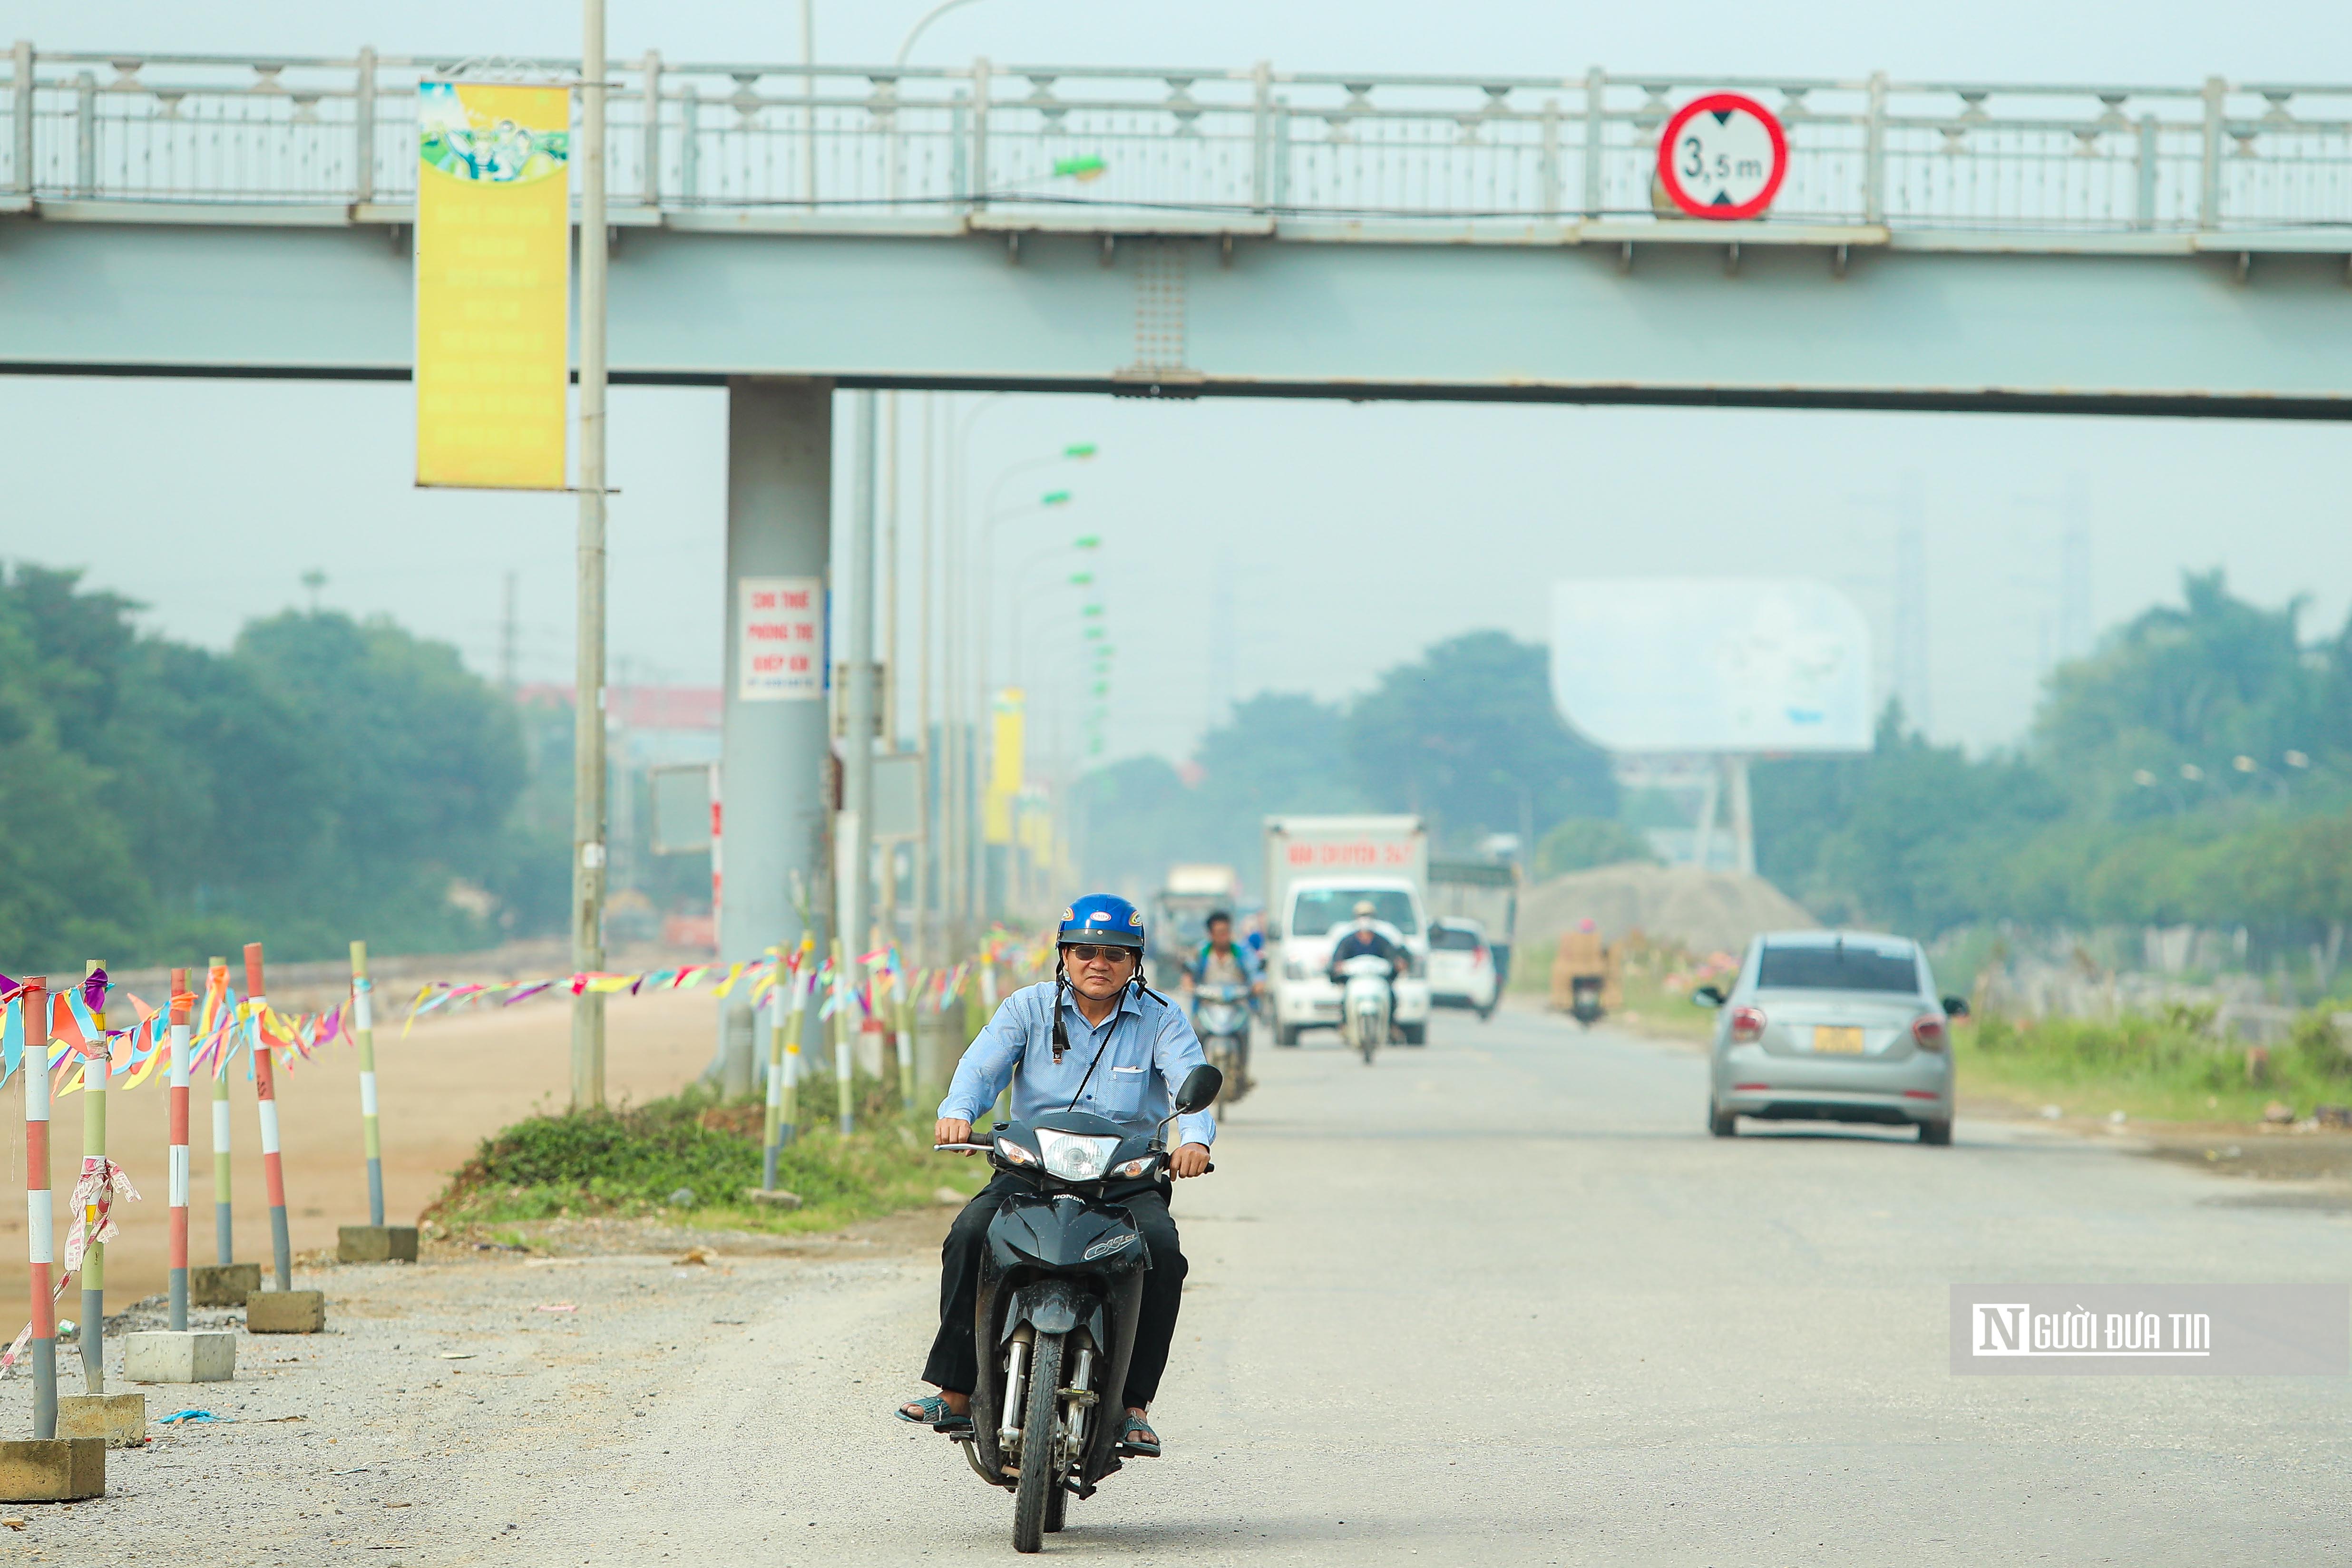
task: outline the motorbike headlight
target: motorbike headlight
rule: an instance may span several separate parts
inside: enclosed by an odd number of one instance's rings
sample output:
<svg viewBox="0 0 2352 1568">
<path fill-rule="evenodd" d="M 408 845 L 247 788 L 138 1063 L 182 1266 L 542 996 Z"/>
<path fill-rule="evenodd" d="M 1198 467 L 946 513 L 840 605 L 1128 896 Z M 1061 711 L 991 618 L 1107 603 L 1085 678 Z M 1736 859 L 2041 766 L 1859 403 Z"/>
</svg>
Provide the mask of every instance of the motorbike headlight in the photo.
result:
<svg viewBox="0 0 2352 1568">
<path fill-rule="evenodd" d="M 1091 1136 L 1056 1132 L 1042 1128 L 1036 1130 L 1044 1166 L 1048 1174 L 1066 1180 L 1079 1181 L 1098 1179 L 1106 1174 L 1107 1164 L 1120 1140 L 1111 1136 Z"/>
<path fill-rule="evenodd" d="M 1159 1159 L 1157 1153 L 1151 1153 L 1120 1164 L 1108 1174 L 1114 1178 L 1141 1177 L 1150 1174 Z"/>
<path fill-rule="evenodd" d="M 1038 1165 L 1038 1157 L 1028 1149 L 1009 1139 L 1000 1136 L 995 1141 L 995 1148 L 1010 1164 L 1033 1166 Z"/>
</svg>

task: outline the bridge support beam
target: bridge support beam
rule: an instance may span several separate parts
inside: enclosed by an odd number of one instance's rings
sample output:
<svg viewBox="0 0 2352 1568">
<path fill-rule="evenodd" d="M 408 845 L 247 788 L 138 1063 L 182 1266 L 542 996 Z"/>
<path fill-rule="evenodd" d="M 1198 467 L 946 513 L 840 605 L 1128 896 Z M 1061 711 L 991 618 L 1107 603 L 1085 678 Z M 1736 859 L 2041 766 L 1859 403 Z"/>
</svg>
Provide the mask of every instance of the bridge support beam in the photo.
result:
<svg viewBox="0 0 2352 1568">
<path fill-rule="evenodd" d="M 772 945 L 796 946 L 803 933 L 794 894 L 806 900 L 822 953 L 829 890 L 825 885 L 829 734 L 824 685 L 824 586 L 829 580 L 833 390 L 829 381 L 737 379 L 730 382 L 725 621 L 725 679 L 717 866 L 719 956 L 730 962 L 757 957 Z M 719 1083 L 733 1093 L 750 1091 L 753 1053 L 750 988 L 742 986 L 724 1000 L 719 1021 Z M 794 606 L 760 603 L 755 595 L 814 585 L 815 592 L 803 618 L 815 623 L 814 638 L 803 643 L 774 638 L 772 631 L 803 619 Z M 806 679 L 746 662 L 771 652 L 810 660 Z"/>
</svg>

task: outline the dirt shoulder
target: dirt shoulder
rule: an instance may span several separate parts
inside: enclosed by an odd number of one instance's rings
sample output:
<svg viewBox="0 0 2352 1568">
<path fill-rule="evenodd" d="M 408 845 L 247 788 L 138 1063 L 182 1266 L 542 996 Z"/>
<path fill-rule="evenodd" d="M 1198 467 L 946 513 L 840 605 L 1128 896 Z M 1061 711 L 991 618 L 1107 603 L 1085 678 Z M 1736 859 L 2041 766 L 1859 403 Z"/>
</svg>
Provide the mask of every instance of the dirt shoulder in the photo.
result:
<svg viewBox="0 0 2352 1568">
<path fill-rule="evenodd" d="M 550 1515 L 629 1508 L 623 1462 L 682 1400 L 688 1383 L 794 1322 L 793 1308 L 877 1273 L 917 1279 L 931 1269 L 952 1209 L 943 1205 L 824 1234 L 787 1237 L 695 1231 L 649 1221 L 560 1221 L 536 1227 L 530 1254 L 459 1239 L 431 1243 L 420 1263 L 298 1268 L 296 1285 L 327 1292 L 329 1331 L 315 1336 L 244 1334 L 236 1313 L 197 1314 L 200 1326 L 238 1329 L 238 1373 L 230 1384 L 145 1386 L 152 1442 L 110 1454 L 108 1496 L 78 1505 L 9 1506 L 0 1552 L 12 1560 L 94 1565 L 186 1561 L 215 1564 L 364 1563 L 382 1568 L 546 1563 Z M 679 1476 L 724 1471 L 730 1435 L 712 1431 L 672 1445 Z M 22 1376 L 0 1383 L 0 1424 L 28 1428 L 30 1387 Z M 126 1329 L 163 1326 L 152 1301 L 127 1313 Z M 79 1392 L 78 1363 L 63 1355 L 65 1392 Z M 162 1417 L 192 1407 L 211 1416 L 163 1427 Z M 120 1339 L 110 1336 L 110 1363 L 120 1377 Z"/>
</svg>

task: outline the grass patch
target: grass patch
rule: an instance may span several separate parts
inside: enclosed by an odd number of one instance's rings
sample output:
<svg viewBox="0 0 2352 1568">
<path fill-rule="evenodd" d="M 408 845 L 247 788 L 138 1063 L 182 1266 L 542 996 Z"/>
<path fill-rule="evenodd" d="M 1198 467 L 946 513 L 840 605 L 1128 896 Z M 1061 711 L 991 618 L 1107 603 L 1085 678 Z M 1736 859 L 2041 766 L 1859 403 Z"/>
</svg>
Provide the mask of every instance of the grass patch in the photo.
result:
<svg viewBox="0 0 2352 1568">
<path fill-rule="evenodd" d="M 2324 1010 L 2299 1018 L 2288 1040 L 2256 1058 L 2244 1044 L 2214 1038 L 2212 1008 L 2177 1006 L 2157 1015 L 2126 1015 L 2114 1021 L 2057 1019 L 2016 1022 L 1994 1016 L 1954 1030 L 1955 1064 L 1964 1088 L 2002 1090 L 2019 1098 L 2056 1103 L 2072 1114 L 2102 1115 L 2117 1109 L 2138 1120 L 2256 1122 L 2273 1100 L 2307 1117 L 2316 1104 L 2352 1103 L 2352 1056 L 2346 1055 Z"/>
<path fill-rule="evenodd" d="M 919 1125 L 885 1095 L 861 1080 L 859 1131 L 845 1137 L 811 1110 L 780 1154 L 778 1186 L 801 1197 L 802 1207 L 783 1212 L 745 1201 L 742 1192 L 761 1183 L 764 1107 L 757 1103 L 726 1103 L 701 1088 L 640 1106 L 537 1114 L 486 1138 L 424 1215 L 450 1227 L 591 1217 L 659 1218 L 697 1227 L 790 1232 L 823 1229 L 929 1203 L 940 1186 L 976 1190 L 975 1166 L 931 1153 L 928 1116 Z M 832 1098 L 803 1086 L 803 1101 L 829 1105 Z"/>
<path fill-rule="evenodd" d="M 1624 1021 L 1647 1031 L 1702 1042 L 1712 1040 L 1717 1013 L 1692 1003 L 1685 977 L 1675 976 L 1676 985 L 1668 985 L 1669 975 L 1629 964 L 1622 973 Z"/>
</svg>

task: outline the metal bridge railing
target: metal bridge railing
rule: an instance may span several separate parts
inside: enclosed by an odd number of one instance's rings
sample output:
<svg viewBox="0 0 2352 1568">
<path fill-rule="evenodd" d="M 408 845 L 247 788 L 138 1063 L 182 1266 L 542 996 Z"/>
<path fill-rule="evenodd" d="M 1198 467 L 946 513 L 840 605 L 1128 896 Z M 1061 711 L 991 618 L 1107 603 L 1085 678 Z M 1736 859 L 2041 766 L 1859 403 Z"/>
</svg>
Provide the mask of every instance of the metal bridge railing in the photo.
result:
<svg viewBox="0 0 2352 1568">
<path fill-rule="evenodd" d="M 1127 225 L 1175 215 L 1360 220 L 1383 226 L 1659 216 L 1653 171 L 1656 134 L 1676 105 L 1702 90 L 1747 89 L 1781 115 L 1791 139 L 1791 170 L 1768 221 L 2056 234 L 2300 227 L 2352 224 L 2352 86 L 2207 82 L 2200 87 L 2040 86 L 1622 76 L 1466 78 L 1056 67 L 880 68 L 667 63 L 650 54 L 616 70 L 610 113 L 610 185 L 616 206 L 665 210 L 771 210 L 912 227 L 982 212 L 1068 212 Z M 26 201 L 278 204 L 406 204 L 414 198 L 415 84 L 462 62 L 401 57 L 299 58 L 47 54 L 18 43 L 1 94 L 11 131 L 0 151 L 0 193 Z M 562 59 L 462 63 L 471 76 L 566 80 L 577 66 Z"/>
</svg>

